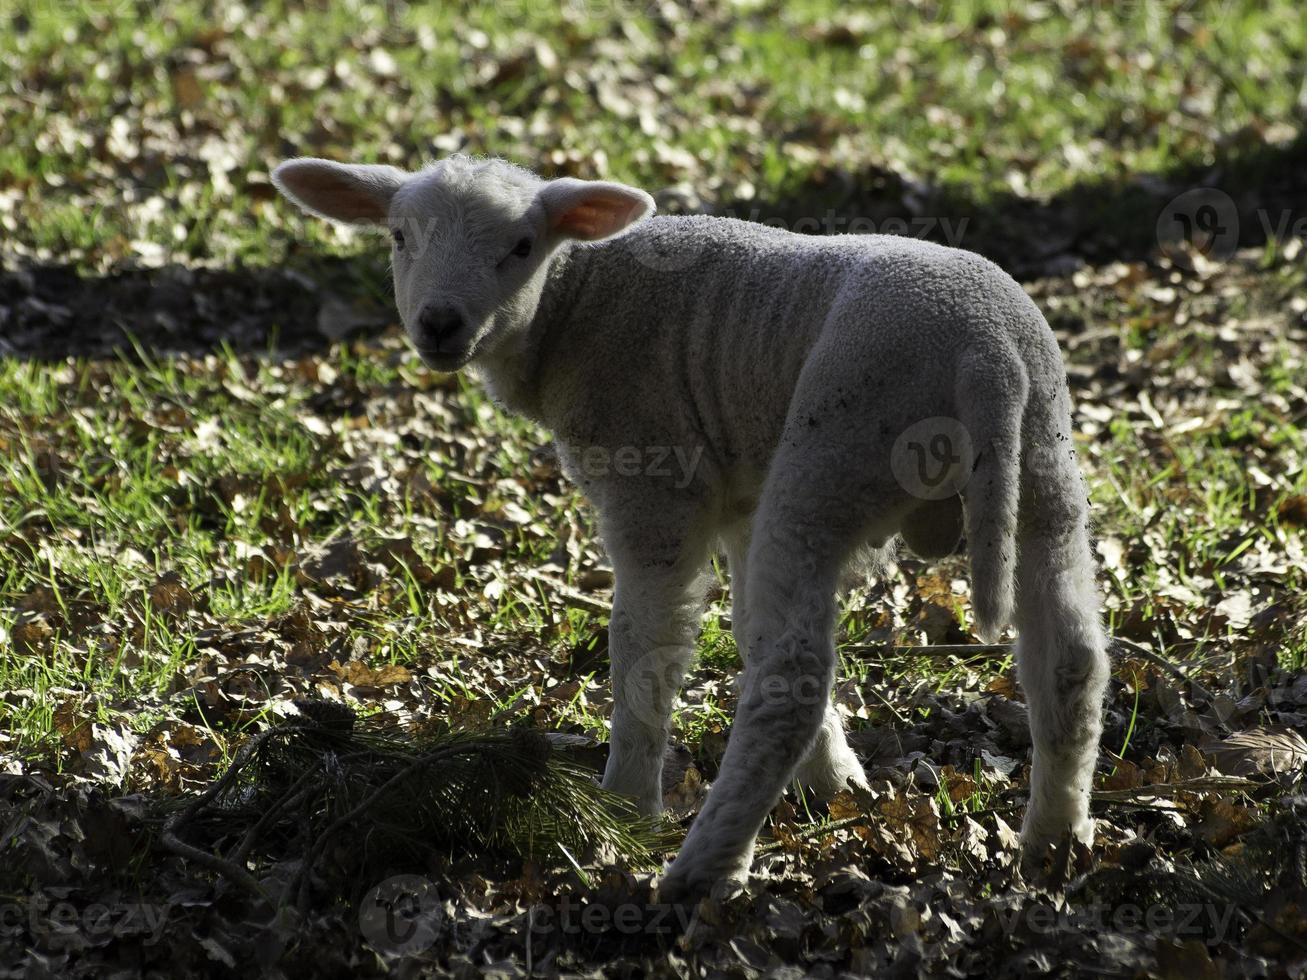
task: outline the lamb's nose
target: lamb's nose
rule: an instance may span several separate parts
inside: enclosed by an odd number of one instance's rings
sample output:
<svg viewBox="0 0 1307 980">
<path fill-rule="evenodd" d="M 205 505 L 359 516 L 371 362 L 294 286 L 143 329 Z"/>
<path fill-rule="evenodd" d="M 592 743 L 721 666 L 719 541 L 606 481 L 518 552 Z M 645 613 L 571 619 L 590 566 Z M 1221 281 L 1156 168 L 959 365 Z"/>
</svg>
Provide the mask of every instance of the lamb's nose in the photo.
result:
<svg viewBox="0 0 1307 980">
<path fill-rule="evenodd" d="M 440 304 L 431 304 L 424 307 L 419 317 L 419 323 L 426 342 L 437 346 L 454 335 L 463 326 L 463 319 L 459 311 L 451 306 Z"/>
</svg>

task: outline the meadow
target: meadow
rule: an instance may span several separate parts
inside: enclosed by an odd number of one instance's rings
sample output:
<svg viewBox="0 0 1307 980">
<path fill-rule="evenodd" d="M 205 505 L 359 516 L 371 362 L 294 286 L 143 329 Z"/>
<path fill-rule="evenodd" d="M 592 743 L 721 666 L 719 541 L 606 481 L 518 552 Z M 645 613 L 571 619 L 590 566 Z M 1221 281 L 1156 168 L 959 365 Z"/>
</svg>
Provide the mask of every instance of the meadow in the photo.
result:
<svg viewBox="0 0 1307 980">
<path fill-rule="evenodd" d="M 602 760 L 609 704 L 606 627 L 613 579 L 585 503 L 560 475 L 546 433 L 504 414 L 468 379 L 430 373 L 406 346 L 390 305 L 386 251 L 378 235 L 305 219 L 275 195 L 267 174 L 281 159 L 300 154 L 411 166 L 456 151 L 507 157 L 551 176 L 611 177 L 648 188 L 664 211 L 729 213 L 821 234 L 871 230 L 915 234 L 984 252 L 1016 275 L 1045 312 L 1065 352 L 1114 653 L 1092 854 L 1063 853 L 1055 884 L 1022 882 L 1012 865 L 1030 746 L 1008 649 L 980 646 L 971 631 L 964 556 L 927 564 L 912 558 L 843 598 L 837 694 L 876 795 L 820 807 L 793 793 L 773 812 L 753 883 L 682 930 L 533 930 L 533 907 L 647 905 L 650 868 L 556 862 L 427 868 L 443 900 L 441 939 L 405 961 L 418 973 L 639 971 L 755 976 L 784 964 L 835 974 L 1016 975 L 1037 968 L 1127 976 L 1289 976 L 1307 960 L 1302 774 L 1307 755 L 1307 436 L 1306 22 L 1293 0 L 1146 0 L 1125 4 L 972 0 L 886 4 L 586 0 L 417 5 L 16 0 L 0 23 L 0 723 L 0 901 L 24 910 L 19 931 L 0 929 L 0 950 L 90 969 L 246 968 L 252 963 L 374 975 L 397 954 L 363 943 L 348 896 L 297 921 L 249 925 L 218 881 L 188 881 L 183 865 L 94 843 L 105 794 L 130 801 L 199 792 L 248 738 L 292 714 L 295 698 L 325 698 L 407 730 L 474 731 L 510 718 L 571 737 Z M 676 723 L 668 796 L 680 821 L 694 813 L 725 749 L 738 665 L 722 566 Z M 38 927 L 33 894 L 76 904 L 137 902 L 169 910 L 162 939 Z M 117 803 L 114 820 L 149 827 L 131 804 Z"/>
</svg>

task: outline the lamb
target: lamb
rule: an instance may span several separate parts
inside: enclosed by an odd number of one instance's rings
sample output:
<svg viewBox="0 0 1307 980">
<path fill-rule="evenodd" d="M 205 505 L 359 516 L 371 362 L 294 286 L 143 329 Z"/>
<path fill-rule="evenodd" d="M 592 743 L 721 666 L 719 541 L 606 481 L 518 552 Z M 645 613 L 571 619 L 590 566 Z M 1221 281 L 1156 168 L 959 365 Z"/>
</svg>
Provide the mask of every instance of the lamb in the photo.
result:
<svg viewBox="0 0 1307 980">
<path fill-rule="evenodd" d="M 966 530 L 975 623 L 984 638 L 1016 625 L 1018 676 L 1028 702 L 1034 752 L 1030 796 L 1021 834 L 1027 856 L 1069 833 L 1087 844 L 1094 835 L 1088 805 L 1109 668 L 1087 528 L 1087 498 L 1070 437 L 1070 402 L 1059 348 L 1042 314 L 1013 279 L 978 255 L 902 237 L 869 235 L 810 237 L 752 223 L 706 216 L 658 217 L 648 193 L 615 182 L 542 178 L 501 160 L 452 156 L 418 172 L 305 158 L 282 163 L 272 177 L 279 190 L 305 210 L 335 220 L 390 229 L 396 304 L 410 340 L 430 368 L 474 371 L 500 403 L 554 431 L 562 466 L 595 506 L 616 579 L 610 634 L 614 704 L 604 787 L 633 798 L 648 815 L 661 813 L 661 770 L 672 710 L 699 628 L 709 553 L 720 543 L 731 575 L 733 630 L 745 662 L 738 711 L 718 779 L 658 890 L 665 901 L 687 901 L 721 883 L 745 880 L 762 821 L 792 779 L 826 796 L 866 780 L 830 700 L 835 670 L 835 596 L 842 571 L 866 552 L 883 555 L 899 536 L 927 558 L 950 553 Z"/>
</svg>

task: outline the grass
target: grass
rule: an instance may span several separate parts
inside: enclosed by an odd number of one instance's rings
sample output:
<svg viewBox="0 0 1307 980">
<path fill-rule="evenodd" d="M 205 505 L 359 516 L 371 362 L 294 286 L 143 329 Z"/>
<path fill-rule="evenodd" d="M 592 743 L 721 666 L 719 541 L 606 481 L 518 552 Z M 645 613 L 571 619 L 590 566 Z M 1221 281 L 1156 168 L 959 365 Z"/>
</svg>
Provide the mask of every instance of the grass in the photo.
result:
<svg viewBox="0 0 1307 980">
<path fill-rule="evenodd" d="M 1 624 L 15 653 L 0 661 L 11 752 L 40 754 L 61 743 L 56 708 L 69 704 L 100 719 L 134 701 L 156 712 L 195 676 L 198 631 L 269 627 L 302 606 L 318 585 L 302 576 L 308 556 L 344 536 L 360 543 L 355 566 L 377 561 L 386 540 L 410 542 L 378 581 L 332 596 L 335 609 L 314 614 L 342 620 L 336 656 L 424 669 L 455 636 L 465 644 L 426 693 L 442 704 L 487 698 L 493 712 L 518 702 L 529 682 L 561 683 L 567 672 L 527 671 L 503 688 L 462 658 L 476 645 L 531 647 L 556 664 L 594 647 L 605 618 L 524 573 L 561 562 L 575 587 L 577 567 L 601 564 L 581 501 L 538 452 L 546 435 L 497 411 L 473 385 L 426 374 L 393 334 L 380 341 L 340 346 L 322 361 L 224 350 L 201 358 L 155 358 L 142 343 L 116 360 L 52 364 L 0 359 L 0 434 L 6 450 L 0 524 L 11 542 L 0 565 Z M 1121 569 L 1109 570 L 1111 628 L 1166 628 L 1155 640 L 1196 657 L 1229 641 L 1200 606 L 1240 587 L 1248 571 L 1295 532 L 1278 517 L 1287 501 L 1307 493 L 1302 429 L 1266 403 L 1235 407 L 1219 390 L 1203 395 L 1218 414 L 1172 437 L 1120 411 L 1083 444 L 1100 538 L 1133 543 Z M 676 720 L 691 745 L 711 726 L 725 727 L 733 697 L 726 681 L 740 663 L 730 632 L 708 617 L 693 678 L 717 693 L 682 710 Z M 920 596 L 905 611 L 883 593 L 849 598 L 841 625 L 849 644 L 912 641 Z M 976 663 L 912 659 L 887 667 L 850 655 L 841 674 L 866 683 L 927 684 L 935 692 L 974 684 Z M 545 695 L 542 710 L 556 721 L 603 733 L 605 675 L 590 667 L 556 704 Z M 1168 369 L 1208 371 L 1216 345 L 1210 327 L 1194 326 L 1168 349 Z M 1291 342 L 1281 337 L 1268 344 L 1261 373 L 1268 391 L 1290 392 L 1300 383 Z M 1119 290 L 1089 290 L 1074 297 L 1085 323 L 1119 316 Z M 1130 329 L 1118 334 L 1124 363 L 1152 348 L 1158 337 Z M 965 593 L 935 598 L 961 635 L 968 631 Z M 1274 594 L 1303 594 L 1304 569 L 1290 561 Z M 1300 629 L 1285 644 L 1284 665 L 1301 666 L 1305 639 Z M 1236 315 L 1257 317 L 1253 288 L 1237 291 Z M 966 577 L 957 558 L 942 563 L 934 583 Z M 1276 265 L 1273 277 L 1302 276 L 1302 267 Z M 999 676 L 1011 662 L 982 666 L 980 675 Z M 437 422 L 416 411 L 414 391 Z M 906 580 L 928 570 L 909 561 Z"/>
<path fill-rule="evenodd" d="M 1007 0 L 882 5 L 851 12 L 828 0 L 707 6 L 693 19 L 645 4 L 588 5 L 484 4 L 409 7 L 392 20 L 381 5 L 266 4 L 213 18 L 194 0 L 166 6 L 118 0 L 103 3 L 10 5 L 0 52 L 16 83 L 0 95 L 12 127 L 0 155 L 7 248 L 97 266 L 118 258 L 267 263 L 313 251 L 370 248 L 368 237 L 301 219 L 269 197 L 266 170 L 294 151 L 410 162 L 454 146 L 508 155 L 544 169 L 631 180 L 652 187 L 691 181 L 717 201 L 780 201 L 820 192 L 831 173 L 881 167 L 990 201 L 1017 192 L 1051 196 L 1078 184 L 1209 163 L 1214 148 L 1293 120 L 1307 30 L 1292 3 L 1013 4 Z M 518 574 L 548 564 L 598 564 L 590 527 L 577 498 L 538 451 L 548 436 L 499 412 L 475 386 L 431 377 L 390 338 L 382 346 L 339 344 L 322 360 L 220 350 L 200 359 L 155 357 L 144 340 L 119 360 L 48 364 L 0 358 L 0 437 L 6 450 L 0 526 L 16 543 L 0 562 L 3 627 L 19 655 L 0 662 L 13 751 L 36 751 L 58 735 L 52 703 L 76 702 L 100 716 L 127 697 L 164 700 L 194 672 L 196 616 L 213 630 L 278 621 L 304 605 L 306 556 L 342 537 L 359 542 L 353 562 L 386 566 L 379 583 L 331 597 L 344 610 L 335 653 L 420 669 L 448 638 L 539 642 L 554 660 L 601 634 L 605 618 Z M 1176 585 L 1208 599 L 1233 587 L 1226 578 L 1294 532 L 1278 523 L 1283 503 L 1307 491 L 1301 419 L 1252 403 L 1170 436 L 1121 413 L 1084 440 L 1100 534 L 1138 546 L 1110 587 L 1113 628 L 1174 613 Z M 1231 353 L 1212 323 L 1264 319 L 1301 286 L 1302 263 L 1269 245 L 1258 261 L 1256 288 L 1213 291 L 1197 280 L 1177 284 L 1190 317 L 1180 329 L 1143 284 L 1055 290 L 1044 305 L 1061 330 L 1119 325 L 1106 344 L 1126 365 L 1161 356 L 1171 372 L 1212 376 Z M 841 620 L 849 642 L 881 642 L 914 624 L 881 597 L 850 602 Z M 1284 337 L 1255 359 L 1265 390 L 1291 401 L 1302 381 L 1301 346 Z M 701 640 L 696 678 L 722 679 L 739 663 L 731 636 L 710 622 Z M 560 717 L 602 731 L 594 672 L 556 707 Z M 431 692 L 442 698 L 518 698 L 464 676 L 457 656 Z M 906 664 L 895 677 L 926 674 L 938 690 L 975 676 L 971 664 Z M 941 594 L 942 622 L 960 636 L 969 632 L 965 598 Z M 680 717 L 690 737 L 722 716 L 712 701 Z M 385 285 L 363 262 L 353 287 L 384 301 Z M 1222 638 L 1206 629 L 1156 639 L 1200 648 Z M 846 670 L 861 681 L 882 677 L 860 658 L 846 658 Z M 1282 588 L 1302 590 L 1302 566 L 1288 563 Z M 410 549 L 387 557 L 382 538 L 407 540 Z M 550 129 L 554 143 L 526 135 L 537 124 Z M 1085 389 L 1080 398 L 1109 405 L 1109 395 Z M 964 575 L 953 559 L 940 580 Z"/>
<path fill-rule="evenodd" d="M 629 180 L 651 189 L 687 184 L 719 206 L 778 208 L 802 199 L 819 213 L 840 198 L 840 182 L 888 172 L 958 193 L 975 204 L 1211 165 L 1215 156 L 1287 141 L 1297 134 L 1307 29 L 1293 0 L 1158 0 L 1127 4 L 950 0 L 874 4 L 852 10 L 834 1 L 705 3 L 693 11 L 629 0 L 421 5 L 268 3 L 219 11 L 197 0 L 161 5 L 151 0 L 17 1 L 0 17 L 0 59 L 13 81 L 0 95 L 9 136 L 0 150 L 0 218 L 10 249 L 97 266 L 119 259 L 268 263 L 284 259 L 289 239 L 312 249 L 357 250 L 368 236 L 301 219 L 274 201 L 266 173 L 294 153 L 416 164 L 452 149 L 506 156 L 547 172 Z"/>
</svg>

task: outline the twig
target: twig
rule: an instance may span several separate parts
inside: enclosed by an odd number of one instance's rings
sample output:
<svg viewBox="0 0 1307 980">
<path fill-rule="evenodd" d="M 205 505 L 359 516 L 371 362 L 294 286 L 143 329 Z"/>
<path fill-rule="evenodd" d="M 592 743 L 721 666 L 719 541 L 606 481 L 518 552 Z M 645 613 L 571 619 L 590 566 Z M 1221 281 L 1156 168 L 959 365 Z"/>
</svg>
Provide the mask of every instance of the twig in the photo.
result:
<svg viewBox="0 0 1307 980">
<path fill-rule="evenodd" d="M 907 725 L 910 723 L 908 718 L 888 699 L 884 695 L 879 692 L 876 685 L 871 685 L 870 690 L 874 697 L 878 699 L 886 709 L 890 711 L 894 717 L 900 724 Z"/>
<path fill-rule="evenodd" d="M 263 815 L 250 829 L 233 853 L 231 860 L 242 863 L 258 837 L 274 819 L 288 808 L 299 803 L 302 799 L 317 788 L 311 782 L 317 778 L 322 768 L 322 760 L 318 759 L 304 771 L 288 791 L 270 805 Z"/>
<path fill-rule="evenodd" d="M 969 811 L 957 810 L 939 816 L 942 821 L 949 821 L 958 820 L 964 817 L 975 817 L 991 815 L 1008 815 L 1014 813 L 1020 809 L 1022 805 L 1018 803 L 1005 806 L 995 807 Z"/>
<path fill-rule="evenodd" d="M 856 645 L 843 648 L 842 652 L 870 659 L 888 659 L 888 655 L 934 658 L 958 657 L 963 659 L 1000 658 L 1012 655 L 1016 644 L 997 643 L 993 644 L 953 644 L 890 646 L 866 645 Z M 1210 701 L 1215 699 L 1214 693 L 1197 681 L 1192 679 L 1176 665 L 1138 644 L 1118 636 L 1110 636 L 1109 644 L 1155 666 Z"/>
<path fill-rule="evenodd" d="M 463 748 L 460 744 L 441 747 L 414 760 L 373 791 L 360 803 L 326 827 L 310 848 L 288 889 L 287 894 L 296 894 L 301 908 L 306 906 L 308 893 L 305 887 L 308 875 L 328 843 L 335 834 L 373 806 L 380 798 L 400 783 L 434 763 L 449 756 L 458 754 Z"/>
<path fill-rule="evenodd" d="M 1141 811 L 1163 813 L 1176 815 L 1178 807 L 1174 804 L 1167 805 L 1146 803 L 1126 800 L 1105 800 L 1100 802 L 1107 806 L 1123 808 Z"/>
<path fill-rule="evenodd" d="M 1097 802 L 1132 802 L 1136 800 L 1153 797 L 1172 798 L 1183 793 L 1220 792 L 1236 789 L 1255 789 L 1265 784 L 1243 777 L 1212 775 L 1174 782 L 1149 784 L 1133 788 L 1117 790 L 1095 790 L 1090 793 L 1091 799 Z"/>
<path fill-rule="evenodd" d="M 1168 674 L 1180 683 L 1189 685 L 1193 690 L 1210 701 L 1215 700 L 1215 695 L 1203 685 L 1187 676 L 1179 667 L 1138 644 L 1120 637 L 1111 637 L 1111 644 L 1147 662 Z"/>
<path fill-rule="evenodd" d="M 611 615 L 612 608 L 611 604 L 584 594 L 574 589 L 558 579 L 537 571 L 529 571 L 524 574 L 526 578 L 543 583 L 564 599 L 566 605 L 602 615 Z"/>
<path fill-rule="evenodd" d="M 999 659 L 1011 655 L 1015 644 L 998 644 L 937 644 L 915 645 L 855 645 L 841 648 L 841 652 L 870 659 L 887 659 L 891 655 L 895 657 L 918 657 L 935 658 L 958 657 L 969 659 L 990 658 Z"/>
<path fill-rule="evenodd" d="M 250 893 L 264 903 L 271 907 L 273 903 L 271 898 L 255 878 L 244 869 L 233 863 L 181 841 L 166 824 L 161 839 L 167 848 L 175 853 L 222 875 Z"/>
<path fill-rule="evenodd" d="M 1001 659 L 1012 655 L 1015 647 L 1013 643 L 962 644 L 885 645 L 873 644 L 844 646 L 840 651 L 850 656 L 882 660 L 904 657 L 982 659 Z M 1138 644 L 1120 637 L 1108 637 L 1111 644 L 1157 667 L 1209 700 L 1214 699 L 1214 694 L 1204 686 L 1189 677 L 1175 665 Z M 612 604 L 579 592 L 558 579 L 537 571 L 524 572 L 526 578 L 549 586 L 570 606 L 602 615 L 611 615 Z M 719 628 L 728 631 L 732 628 L 729 616 L 718 616 Z"/>
<path fill-rule="evenodd" d="M 1141 808 L 1158 809 L 1136 801 L 1148 797 L 1171 797 L 1190 792 L 1216 792 L 1234 789 L 1254 789 L 1263 784 L 1241 777 L 1205 776 L 1173 783 L 1158 783 L 1125 790 L 1097 790 L 1091 792 L 1091 799 L 1095 802 L 1137 806 Z M 868 823 L 874 815 L 860 814 L 853 817 L 825 824 L 818 824 L 787 833 L 788 840 L 805 839 Z M 970 811 L 957 811 L 940 815 L 940 821 L 953 821 L 968 817 L 1011 814 L 1020 809 L 1023 804 L 1015 804 Z M 756 848 L 756 856 L 771 854 L 783 849 L 787 841 L 778 839 Z"/>
<path fill-rule="evenodd" d="M 180 839 L 179 832 L 205 806 L 226 789 L 241 771 L 258 748 L 273 736 L 300 729 L 301 725 L 289 725 L 269 729 L 254 736 L 242 746 L 226 773 L 187 805 L 185 809 L 171 816 L 165 821 L 161 836 L 162 842 L 169 850 L 221 874 L 271 906 L 273 901 L 266 891 L 248 871 L 236 864 L 188 844 Z"/>
<path fill-rule="evenodd" d="M 873 815 L 869 814 L 860 814 L 856 816 L 825 824 L 819 824 L 797 830 L 786 835 L 789 840 L 800 840 L 835 832 L 855 826 L 867 824 Z M 755 852 L 755 861 L 760 856 L 775 853 L 785 848 L 788 840 L 778 839 L 769 842 L 757 848 Z"/>
</svg>

